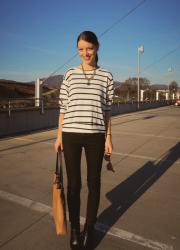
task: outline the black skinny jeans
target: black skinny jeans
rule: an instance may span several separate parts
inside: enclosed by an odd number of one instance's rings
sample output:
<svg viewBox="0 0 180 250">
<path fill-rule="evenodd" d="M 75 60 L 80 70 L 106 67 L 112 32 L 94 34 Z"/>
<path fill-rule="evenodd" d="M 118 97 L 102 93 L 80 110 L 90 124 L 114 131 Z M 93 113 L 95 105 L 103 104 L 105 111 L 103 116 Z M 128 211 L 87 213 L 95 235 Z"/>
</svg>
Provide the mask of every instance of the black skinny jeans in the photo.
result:
<svg viewBox="0 0 180 250">
<path fill-rule="evenodd" d="M 88 196 L 87 204 L 86 221 L 87 224 L 95 224 L 99 205 L 100 197 L 101 173 L 102 163 L 104 154 L 105 144 L 105 133 L 77 133 L 63 132 L 62 135 L 64 154 L 66 166 L 68 184 L 67 189 L 67 198 L 69 213 L 69 217 L 72 227 L 76 227 L 79 223 L 80 213 L 80 201 L 81 179 L 81 157 L 82 149 L 84 146 L 86 158 L 87 164 L 87 174 Z"/>
</svg>

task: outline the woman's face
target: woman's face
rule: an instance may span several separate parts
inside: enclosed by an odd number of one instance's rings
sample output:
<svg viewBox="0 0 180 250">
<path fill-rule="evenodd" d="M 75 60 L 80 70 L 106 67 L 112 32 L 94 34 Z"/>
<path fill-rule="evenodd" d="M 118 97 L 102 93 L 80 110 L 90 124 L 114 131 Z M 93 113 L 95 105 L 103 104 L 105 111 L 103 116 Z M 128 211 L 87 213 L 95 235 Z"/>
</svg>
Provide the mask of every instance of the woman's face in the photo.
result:
<svg viewBox="0 0 180 250">
<path fill-rule="evenodd" d="M 96 60 L 95 60 L 98 48 L 94 45 L 93 44 L 81 39 L 80 41 L 79 39 L 78 46 L 77 45 L 78 49 L 78 50 L 80 58 L 81 58 L 83 63 L 86 64 L 93 66 L 96 64 Z"/>
</svg>

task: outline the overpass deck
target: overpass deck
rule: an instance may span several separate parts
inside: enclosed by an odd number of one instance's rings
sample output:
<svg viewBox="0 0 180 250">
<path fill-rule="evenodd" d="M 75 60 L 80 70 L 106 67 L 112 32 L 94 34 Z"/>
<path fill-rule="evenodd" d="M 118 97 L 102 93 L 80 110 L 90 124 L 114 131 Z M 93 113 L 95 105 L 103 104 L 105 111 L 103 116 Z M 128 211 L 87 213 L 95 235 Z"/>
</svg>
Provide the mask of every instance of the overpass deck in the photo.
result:
<svg viewBox="0 0 180 250">
<path fill-rule="evenodd" d="M 101 200 L 98 217 L 96 243 L 96 250 L 146 250 L 150 249 L 161 250 L 180 250 L 180 180 L 180 109 L 172 106 L 112 117 L 112 129 L 114 149 L 112 157 L 112 161 L 115 172 L 107 171 L 105 161 L 103 162 Z M 0 182 L 0 249 L 5 250 L 66 250 L 69 246 L 67 237 L 56 237 L 51 215 L 52 193 L 52 181 L 55 164 L 55 154 L 53 146 L 56 137 L 57 129 L 6 138 L 0 140 L 0 167 L 1 171 Z M 86 180 L 86 164 L 83 152 L 82 159 L 82 181 L 81 204 L 81 220 L 82 226 L 85 218 L 87 193 Z"/>
</svg>

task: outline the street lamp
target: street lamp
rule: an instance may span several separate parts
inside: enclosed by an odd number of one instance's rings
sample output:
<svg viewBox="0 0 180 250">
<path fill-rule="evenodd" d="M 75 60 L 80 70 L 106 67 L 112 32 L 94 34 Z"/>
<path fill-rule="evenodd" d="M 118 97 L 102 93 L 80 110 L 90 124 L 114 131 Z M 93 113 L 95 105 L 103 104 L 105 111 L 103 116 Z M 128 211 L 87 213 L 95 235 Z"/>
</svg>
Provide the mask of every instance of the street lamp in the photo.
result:
<svg viewBox="0 0 180 250">
<path fill-rule="evenodd" d="M 140 95 L 140 85 L 139 81 L 140 79 L 140 53 L 144 53 L 144 45 L 140 45 L 142 46 L 138 47 L 138 78 L 137 76 L 138 80 L 138 88 L 137 92 L 138 100 L 138 109 L 139 109 Z"/>
<path fill-rule="evenodd" d="M 169 67 L 168 70 L 168 72 L 173 72 L 175 70 L 171 67 Z"/>
</svg>

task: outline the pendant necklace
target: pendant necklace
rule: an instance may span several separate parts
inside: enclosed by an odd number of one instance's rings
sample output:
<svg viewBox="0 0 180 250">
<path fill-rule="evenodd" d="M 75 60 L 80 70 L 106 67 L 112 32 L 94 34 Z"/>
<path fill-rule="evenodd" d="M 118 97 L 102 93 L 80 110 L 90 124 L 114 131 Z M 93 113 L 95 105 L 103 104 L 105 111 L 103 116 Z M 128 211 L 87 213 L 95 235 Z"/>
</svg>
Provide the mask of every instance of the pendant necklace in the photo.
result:
<svg viewBox="0 0 180 250">
<path fill-rule="evenodd" d="M 96 68 L 95 68 L 91 77 L 87 77 L 87 76 L 84 69 L 83 65 L 81 63 L 82 70 L 85 77 L 88 82 L 86 83 L 89 85 L 90 85 L 90 81 L 94 78 L 96 72 Z"/>
</svg>

